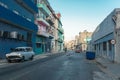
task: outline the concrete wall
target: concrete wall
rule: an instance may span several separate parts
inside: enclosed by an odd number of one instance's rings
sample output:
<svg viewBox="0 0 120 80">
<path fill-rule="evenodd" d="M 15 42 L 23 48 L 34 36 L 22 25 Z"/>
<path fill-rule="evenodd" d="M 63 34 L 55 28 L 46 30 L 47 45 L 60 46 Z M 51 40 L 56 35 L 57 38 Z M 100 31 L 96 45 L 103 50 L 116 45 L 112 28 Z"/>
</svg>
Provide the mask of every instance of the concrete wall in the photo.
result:
<svg viewBox="0 0 120 80">
<path fill-rule="evenodd" d="M 22 16 L 20 17 L 29 18 L 33 23 L 34 21 L 34 14 L 33 14 L 19 4 L 14 0 L 0 0 L 1 3 L 5 4 L 8 8 L 9 9 L 14 12 L 15 10 L 18 14 L 18 15 Z M 12 5 L 12 6 L 11 7 L 11 5 Z"/>
</svg>

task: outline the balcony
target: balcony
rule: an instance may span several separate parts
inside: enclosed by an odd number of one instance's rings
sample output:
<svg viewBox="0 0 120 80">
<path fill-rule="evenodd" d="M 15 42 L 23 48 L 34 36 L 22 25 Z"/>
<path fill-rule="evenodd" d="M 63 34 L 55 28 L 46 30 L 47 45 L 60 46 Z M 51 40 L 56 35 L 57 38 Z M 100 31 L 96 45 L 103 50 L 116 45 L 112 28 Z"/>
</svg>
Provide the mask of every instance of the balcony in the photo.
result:
<svg viewBox="0 0 120 80">
<path fill-rule="evenodd" d="M 37 27 L 34 23 L 27 20 L 19 15 L 16 14 L 10 10 L 7 9 L 1 6 L 0 7 L 0 20 L 6 22 L 17 26 L 24 29 L 28 29 L 32 31 L 37 31 L 38 28 Z"/>
<path fill-rule="evenodd" d="M 40 24 L 44 26 L 50 26 L 48 22 L 42 18 L 36 18 L 36 21 L 38 25 Z"/>
<path fill-rule="evenodd" d="M 54 23 L 53 19 L 49 16 L 49 17 L 46 18 L 47 22 L 52 26 Z"/>
<path fill-rule="evenodd" d="M 49 39 L 53 39 L 54 37 L 53 33 L 49 33 Z"/>
<path fill-rule="evenodd" d="M 38 31 L 38 33 L 37 34 L 44 37 L 49 37 L 49 34 L 47 32 L 43 31 Z"/>
<path fill-rule="evenodd" d="M 37 13 L 38 11 L 38 10 L 35 4 L 30 0 L 16 0 L 17 2 L 27 9 L 33 13 Z"/>
<path fill-rule="evenodd" d="M 49 16 L 50 12 L 45 4 L 38 3 L 37 5 L 40 10 L 45 14 L 48 16 Z"/>
<path fill-rule="evenodd" d="M 58 30 L 63 34 L 64 32 L 63 28 L 59 28 L 58 26 Z"/>
</svg>

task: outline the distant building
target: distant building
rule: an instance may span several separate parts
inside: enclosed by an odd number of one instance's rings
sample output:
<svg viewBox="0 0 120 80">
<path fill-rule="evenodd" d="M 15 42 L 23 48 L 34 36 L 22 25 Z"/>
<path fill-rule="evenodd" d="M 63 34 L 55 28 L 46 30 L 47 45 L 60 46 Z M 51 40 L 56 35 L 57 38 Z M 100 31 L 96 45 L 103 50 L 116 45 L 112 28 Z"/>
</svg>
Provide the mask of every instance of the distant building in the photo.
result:
<svg viewBox="0 0 120 80">
<path fill-rule="evenodd" d="M 71 40 L 67 42 L 65 42 L 65 48 L 67 48 L 67 50 L 74 50 L 75 49 L 74 45 L 75 47 L 75 40 Z"/>
<path fill-rule="evenodd" d="M 120 8 L 117 8 L 115 9 L 101 22 L 93 33 L 92 37 L 92 41 L 91 42 L 93 46 L 92 50 L 94 50 L 98 56 L 101 56 L 110 60 L 111 61 L 113 61 L 120 62 Z"/>
<path fill-rule="evenodd" d="M 79 45 L 79 36 L 77 34 L 75 37 L 75 46 Z"/>
<path fill-rule="evenodd" d="M 38 28 L 37 27 L 34 23 L 34 16 L 38 11 L 36 10 L 38 10 L 35 4 L 34 0 L 0 0 L 0 58 L 4 58 L 6 53 L 9 53 L 10 52 L 12 48 L 23 46 L 28 46 L 33 47 L 34 51 L 35 49 L 35 41 L 36 37 L 35 39 L 36 33 Z"/>
<path fill-rule="evenodd" d="M 90 40 L 91 40 L 92 32 L 88 32 L 87 30 L 84 30 L 84 32 L 80 32 L 78 37 L 74 39 L 77 41 L 76 49 L 77 47 L 81 48 L 82 51 L 86 51 L 87 50 L 87 46 Z"/>
</svg>

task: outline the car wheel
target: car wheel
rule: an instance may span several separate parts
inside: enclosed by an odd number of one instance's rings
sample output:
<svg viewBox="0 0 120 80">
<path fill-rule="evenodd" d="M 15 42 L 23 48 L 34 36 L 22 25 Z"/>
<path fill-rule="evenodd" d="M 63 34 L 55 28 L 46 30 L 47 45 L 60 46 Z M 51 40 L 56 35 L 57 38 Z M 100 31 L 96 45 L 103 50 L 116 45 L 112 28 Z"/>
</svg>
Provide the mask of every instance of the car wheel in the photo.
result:
<svg viewBox="0 0 120 80">
<path fill-rule="evenodd" d="M 30 60 L 33 60 L 34 56 L 32 55 L 30 58 Z"/>
</svg>

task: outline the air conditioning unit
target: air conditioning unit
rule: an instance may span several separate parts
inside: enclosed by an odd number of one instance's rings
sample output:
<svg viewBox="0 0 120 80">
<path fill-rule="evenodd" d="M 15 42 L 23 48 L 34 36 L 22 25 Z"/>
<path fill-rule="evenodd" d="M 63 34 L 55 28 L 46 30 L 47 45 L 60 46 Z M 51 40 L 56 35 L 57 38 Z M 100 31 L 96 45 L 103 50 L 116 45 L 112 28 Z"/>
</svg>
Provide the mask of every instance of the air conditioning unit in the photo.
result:
<svg viewBox="0 0 120 80">
<path fill-rule="evenodd" d="M 18 33 L 19 32 L 13 31 L 15 32 L 10 32 L 10 38 L 17 39 L 18 35 L 17 37 Z"/>
</svg>

